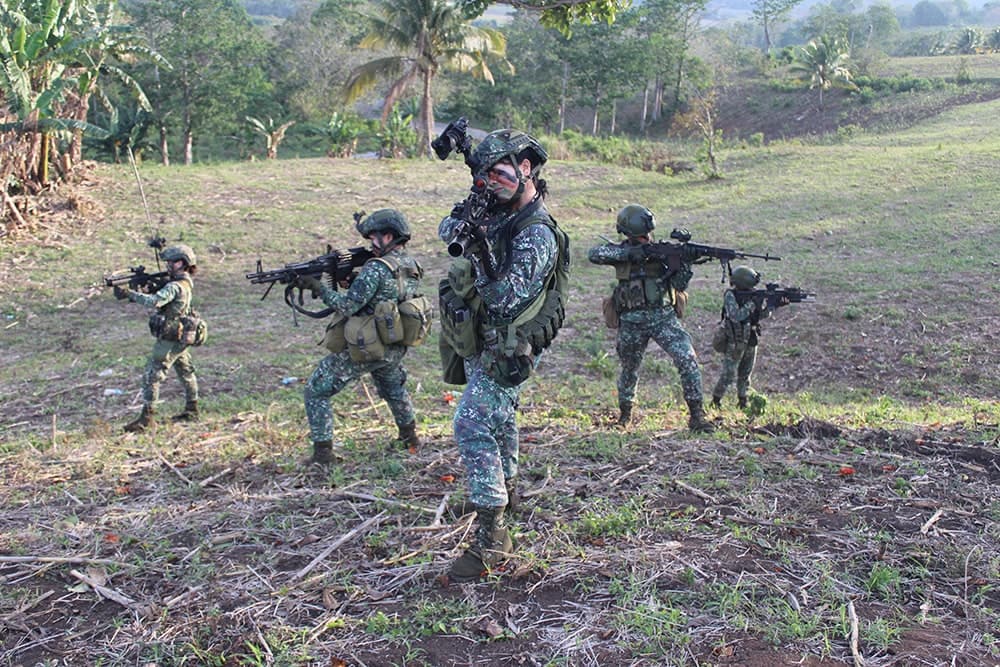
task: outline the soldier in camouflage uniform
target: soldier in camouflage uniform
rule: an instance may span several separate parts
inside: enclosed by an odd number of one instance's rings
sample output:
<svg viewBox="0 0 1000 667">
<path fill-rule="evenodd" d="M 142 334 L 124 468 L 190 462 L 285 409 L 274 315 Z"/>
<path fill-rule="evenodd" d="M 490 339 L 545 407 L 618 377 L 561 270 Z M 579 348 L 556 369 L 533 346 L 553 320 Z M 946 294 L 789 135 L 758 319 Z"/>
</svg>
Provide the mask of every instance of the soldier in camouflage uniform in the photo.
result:
<svg viewBox="0 0 1000 667">
<path fill-rule="evenodd" d="M 453 422 L 455 438 L 466 470 L 469 501 L 477 513 L 478 526 L 472 545 L 452 565 L 448 574 L 450 581 L 473 581 L 504 560 L 513 547 L 506 525 L 507 515 L 516 503 L 519 441 L 515 415 L 518 403 L 520 383 L 531 369 L 507 366 L 505 371 L 497 371 L 496 339 L 521 315 L 546 296 L 546 288 L 558 268 L 562 266 L 566 238 L 544 207 L 543 198 L 548 188 L 538 174 L 548 155 L 533 137 L 514 130 L 499 130 L 489 134 L 473 151 L 471 163 L 475 177 L 486 183 L 491 204 L 484 220 L 476 220 L 478 233 L 484 235 L 487 245 L 454 260 L 447 280 L 453 290 L 477 312 L 476 353 L 464 358 L 464 375 L 469 383 L 458 403 Z M 439 224 L 439 237 L 448 242 L 463 223 L 461 204 Z M 525 365 L 533 368 L 542 350 L 531 344 L 520 358 Z M 442 340 L 447 338 L 445 319 L 451 315 L 442 311 Z"/>
<path fill-rule="evenodd" d="M 592 263 L 615 266 L 618 282 L 612 299 L 620 320 L 617 339 L 617 352 L 621 362 L 621 371 L 617 382 L 620 413 L 619 424 L 626 425 L 630 422 L 638 378 L 638 372 L 650 338 L 671 356 L 680 376 L 684 396 L 690 412 L 689 425 L 690 430 L 705 432 L 715 430 L 704 414 L 701 373 L 690 336 L 681 326 L 675 306 L 679 293 L 685 290 L 692 275 L 690 263 L 682 263 L 680 270 L 671 273 L 660 260 L 646 256 L 644 246 L 651 242 L 655 221 L 653 215 L 647 208 L 633 204 L 622 208 L 617 217 L 617 231 L 626 237 L 625 242 L 603 244 L 590 249 L 588 257 Z"/>
<path fill-rule="evenodd" d="M 751 290 L 760 282 L 760 274 L 749 266 L 739 266 L 731 272 L 730 281 L 731 288 L 725 291 L 722 312 L 722 325 L 726 327 L 726 347 L 723 353 L 722 372 L 713 390 L 712 406 L 719 409 L 724 394 L 735 378 L 739 408 L 747 407 L 752 372 L 755 365 L 760 333 L 760 320 L 768 318 L 772 313 L 766 300 L 759 303 L 752 299 L 739 297 L 733 290 Z M 788 304 L 788 298 L 783 298 L 778 302 L 779 306 Z"/>
<path fill-rule="evenodd" d="M 338 292 L 312 276 L 298 278 L 298 287 L 309 290 L 344 318 L 359 314 L 373 314 L 377 303 L 387 301 L 399 302 L 418 293 L 422 271 L 416 260 L 408 255 L 404 246 L 411 238 L 408 224 L 402 213 L 393 209 L 379 209 L 357 224 L 357 230 L 365 238 L 370 240 L 375 258 L 366 262 L 346 292 Z M 312 444 L 312 464 L 328 465 L 331 460 L 333 441 L 333 417 L 329 399 L 366 372 L 371 374 L 379 396 L 386 400 L 398 428 L 400 441 L 411 448 L 419 445 L 412 402 L 405 386 L 407 375 L 402 363 L 407 348 L 401 344 L 386 345 L 384 360 L 355 363 L 347 350 L 328 355 L 321 361 L 308 380 L 304 393 L 305 410 L 309 424 Z"/>
<path fill-rule="evenodd" d="M 165 379 L 170 368 L 174 368 L 184 388 L 186 400 L 184 411 L 173 417 L 173 421 L 196 421 L 199 416 L 198 405 L 199 391 L 195 370 L 187 344 L 178 340 L 179 318 L 190 314 L 193 286 L 192 276 L 197 272 L 196 255 L 188 245 L 181 244 L 163 249 L 160 256 L 165 262 L 170 281 L 154 294 L 148 294 L 116 285 L 114 289 L 115 298 L 127 300 L 156 309 L 150 320 L 150 328 L 156 339 L 142 379 L 143 406 L 140 415 L 123 428 L 129 432 L 141 432 L 152 426 L 155 420 L 155 405 L 158 400 L 160 383 Z"/>
</svg>

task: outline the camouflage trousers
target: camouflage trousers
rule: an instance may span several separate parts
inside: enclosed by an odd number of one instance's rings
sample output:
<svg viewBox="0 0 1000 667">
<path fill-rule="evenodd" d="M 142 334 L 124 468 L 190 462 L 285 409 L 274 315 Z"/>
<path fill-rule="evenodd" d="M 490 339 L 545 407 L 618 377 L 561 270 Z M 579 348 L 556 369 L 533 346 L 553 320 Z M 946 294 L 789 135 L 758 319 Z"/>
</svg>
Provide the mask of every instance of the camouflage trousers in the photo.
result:
<svg viewBox="0 0 1000 667">
<path fill-rule="evenodd" d="M 621 364 L 621 371 L 617 383 L 620 404 L 630 404 L 634 402 L 640 366 L 650 339 L 654 340 L 672 359 L 680 377 L 684 398 L 689 401 L 702 401 L 702 380 L 696 354 L 689 334 L 682 328 L 673 308 L 667 307 L 641 311 L 633 311 L 622 314 L 617 339 L 617 351 Z"/>
<path fill-rule="evenodd" d="M 746 398 L 750 389 L 751 375 L 755 364 L 757 353 L 757 345 L 740 345 L 732 347 L 723 357 L 721 373 L 712 393 L 714 397 L 722 398 L 729 387 L 736 378 L 737 397 Z"/>
<path fill-rule="evenodd" d="M 145 405 L 152 407 L 159 398 L 159 391 L 160 385 L 166 378 L 171 367 L 173 367 L 184 388 L 187 402 L 197 401 L 199 392 L 197 379 L 188 346 L 179 342 L 174 342 L 161 339 L 157 339 L 145 369 L 142 380 L 142 391 L 143 401 Z"/>
<path fill-rule="evenodd" d="M 455 438 L 466 472 L 469 502 L 482 507 L 498 507 L 507 505 L 508 499 L 504 481 L 517 476 L 519 441 L 515 418 L 520 387 L 508 388 L 500 386 L 483 371 L 478 356 L 464 361 L 468 383 L 458 403 L 453 422 Z"/>
<path fill-rule="evenodd" d="M 359 363 L 352 361 L 347 350 L 329 355 L 321 361 L 308 379 L 304 392 L 305 411 L 310 428 L 310 438 L 314 442 L 333 440 L 334 425 L 330 399 L 350 383 L 366 372 L 371 374 L 379 396 L 387 402 L 397 427 L 412 423 L 415 419 L 411 400 L 405 386 L 407 375 L 401 361 L 407 349 L 402 346 L 386 347 L 386 358 L 378 362 Z"/>
</svg>

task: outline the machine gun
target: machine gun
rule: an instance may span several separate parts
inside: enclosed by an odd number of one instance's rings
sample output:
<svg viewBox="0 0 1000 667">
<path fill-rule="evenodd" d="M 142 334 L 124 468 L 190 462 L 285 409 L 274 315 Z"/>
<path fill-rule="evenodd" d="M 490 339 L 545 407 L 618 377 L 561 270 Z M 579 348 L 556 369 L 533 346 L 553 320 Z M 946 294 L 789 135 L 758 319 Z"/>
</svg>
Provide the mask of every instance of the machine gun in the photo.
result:
<svg viewBox="0 0 1000 667">
<path fill-rule="evenodd" d="M 731 262 L 735 259 L 757 258 L 766 261 L 780 261 L 781 257 L 749 253 L 743 251 L 694 243 L 689 242 L 692 236 L 687 230 L 675 229 L 670 233 L 670 238 L 680 242 L 661 241 L 647 244 L 642 246 L 647 257 L 661 260 L 672 274 L 680 268 L 682 263 L 701 264 L 717 259 L 723 267 L 723 283 L 731 272 Z"/>
<path fill-rule="evenodd" d="M 494 203 L 493 195 L 487 190 L 487 183 L 480 166 L 473 158 L 470 139 L 468 135 L 468 122 L 465 116 L 451 122 L 431 144 L 436 156 L 441 160 L 445 160 L 453 153 L 462 153 L 473 178 L 473 183 L 465 200 L 456 204 L 451 213 L 451 217 L 461 221 L 446 244 L 450 257 L 464 256 L 471 252 L 478 254 L 487 276 L 492 280 L 496 280 L 496 271 L 482 225 L 485 224 L 489 210 Z"/>
<path fill-rule="evenodd" d="M 265 299 L 276 283 L 285 284 L 284 297 L 285 303 L 295 311 L 316 319 L 321 319 L 333 313 L 335 309 L 327 308 L 321 311 L 310 311 L 303 306 L 303 291 L 300 287 L 297 302 L 294 294 L 298 278 L 308 276 L 320 278 L 324 275 L 328 275 L 331 288 L 336 289 L 339 284 L 349 284 L 356 277 L 358 269 L 375 256 L 369 248 L 359 247 L 337 250 L 328 245 L 326 254 L 307 261 L 289 264 L 280 269 L 264 270 L 261 261 L 257 261 L 256 272 L 246 274 L 246 278 L 253 284 L 269 284 L 261 299 Z"/>
<path fill-rule="evenodd" d="M 749 300 L 753 300 L 758 305 L 758 311 L 766 304 L 768 309 L 773 310 L 791 303 L 815 302 L 817 294 L 807 292 L 797 287 L 782 288 L 779 283 L 767 283 L 764 289 L 732 290 L 740 303 L 745 303 Z"/>
<path fill-rule="evenodd" d="M 170 280 L 168 271 L 159 271 L 159 252 L 165 247 L 167 240 L 161 236 L 154 236 L 147 241 L 147 246 L 153 249 L 157 264 L 157 272 L 148 274 L 144 265 L 133 266 L 123 271 L 118 271 L 104 277 L 104 283 L 108 288 L 127 284 L 129 289 L 149 294 L 154 294 L 164 287 Z"/>
</svg>

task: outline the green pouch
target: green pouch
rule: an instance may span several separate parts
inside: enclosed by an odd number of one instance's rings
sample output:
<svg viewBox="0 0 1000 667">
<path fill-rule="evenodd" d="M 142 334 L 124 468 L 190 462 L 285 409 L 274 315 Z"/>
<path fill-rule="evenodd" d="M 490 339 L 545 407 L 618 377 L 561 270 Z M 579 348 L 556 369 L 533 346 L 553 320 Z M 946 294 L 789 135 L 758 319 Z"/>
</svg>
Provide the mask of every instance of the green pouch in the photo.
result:
<svg viewBox="0 0 1000 667">
<path fill-rule="evenodd" d="M 324 338 L 321 343 L 330 353 L 337 353 L 341 352 L 347 348 L 347 342 L 345 332 L 347 317 L 339 314 L 327 327 Z"/>
<path fill-rule="evenodd" d="M 365 363 L 379 361 L 385 359 L 385 347 L 379 335 L 375 315 L 356 315 L 348 319 L 345 326 L 345 336 L 350 357 L 354 362 Z"/>
<path fill-rule="evenodd" d="M 453 348 L 445 341 L 443 337 L 439 337 L 439 350 L 441 358 L 443 377 L 443 381 L 449 384 L 462 385 L 467 384 L 467 379 L 464 366 L 464 359 L 455 352 Z"/>
<path fill-rule="evenodd" d="M 393 301 L 383 301 L 376 304 L 374 311 L 376 326 L 379 336 L 383 344 L 390 345 L 401 343 L 404 337 L 403 328 L 397 303 Z"/>
<path fill-rule="evenodd" d="M 402 322 L 403 334 L 402 344 L 406 346 L 415 346 L 421 344 L 430 332 L 434 311 L 433 301 L 429 298 L 424 296 L 418 296 L 406 300 L 400 303 L 398 307 L 399 314 Z"/>
<path fill-rule="evenodd" d="M 476 355 L 480 350 L 478 338 L 478 328 L 479 320 L 477 308 L 457 296 L 448 279 L 443 279 L 439 284 L 439 298 L 441 329 L 441 334 L 456 354 L 463 358 L 468 358 Z"/>
</svg>

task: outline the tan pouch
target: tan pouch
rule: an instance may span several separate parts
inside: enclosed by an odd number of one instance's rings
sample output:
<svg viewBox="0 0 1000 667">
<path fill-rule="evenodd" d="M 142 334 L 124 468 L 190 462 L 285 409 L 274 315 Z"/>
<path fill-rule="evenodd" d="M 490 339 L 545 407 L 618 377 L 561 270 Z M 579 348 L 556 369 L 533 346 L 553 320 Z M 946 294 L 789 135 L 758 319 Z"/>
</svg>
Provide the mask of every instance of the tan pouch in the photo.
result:
<svg viewBox="0 0 1000 667">
<path fill-rule="evenodd" d="M 403 334 L 402 344 L 408 346 L 415 346 L 421 344 L 429 334 L 434 313 L 433 301 L 429 298 L 424 296 L 419 296 L 401 302 L 398 307 L 399 314 L 402 322 Z"/>
<path fill-rule="evenodd" d="M 339 314 L 327 327 L 324 338 L 321 344 L 331 353 L 338 353 L 343 351 L 347 346 L 345 331 L 346 324 L 348 317 Z"/>
<path fill-rule="evenodd" d="M 383 344 L 390 345 L 401 343 L 404 337 L 403 329 L 398 306 L 394 301 L 383 301 L 376 304 L 374 311 L 374 315 L 378 334 Z"/>
<path fill-rule="evenodd" d="M 379 361 L 385 359 L 385 346 L 380 339 L 375 315 L 355 315 L 348 319 L 345 326 L 345 336 L 350 357 L 354 362 L 363 363 Z"/>
<path fill-rule="evenodd" d="M 676 315 L 679 319 L 683 318 L 688 301 L 688 295 L 686 291 L 680 290 L 674 290 L 673 307 L 676 313 Z"/>
<path fill-rule="evenodd" d="M 620 320 L 618 311 L 615 304 L 615 299 L 613 295 L 602 299 L 602 311 L 605 324 L 610 329 L 617 329 L 620 325 Z"/>
</svg>

